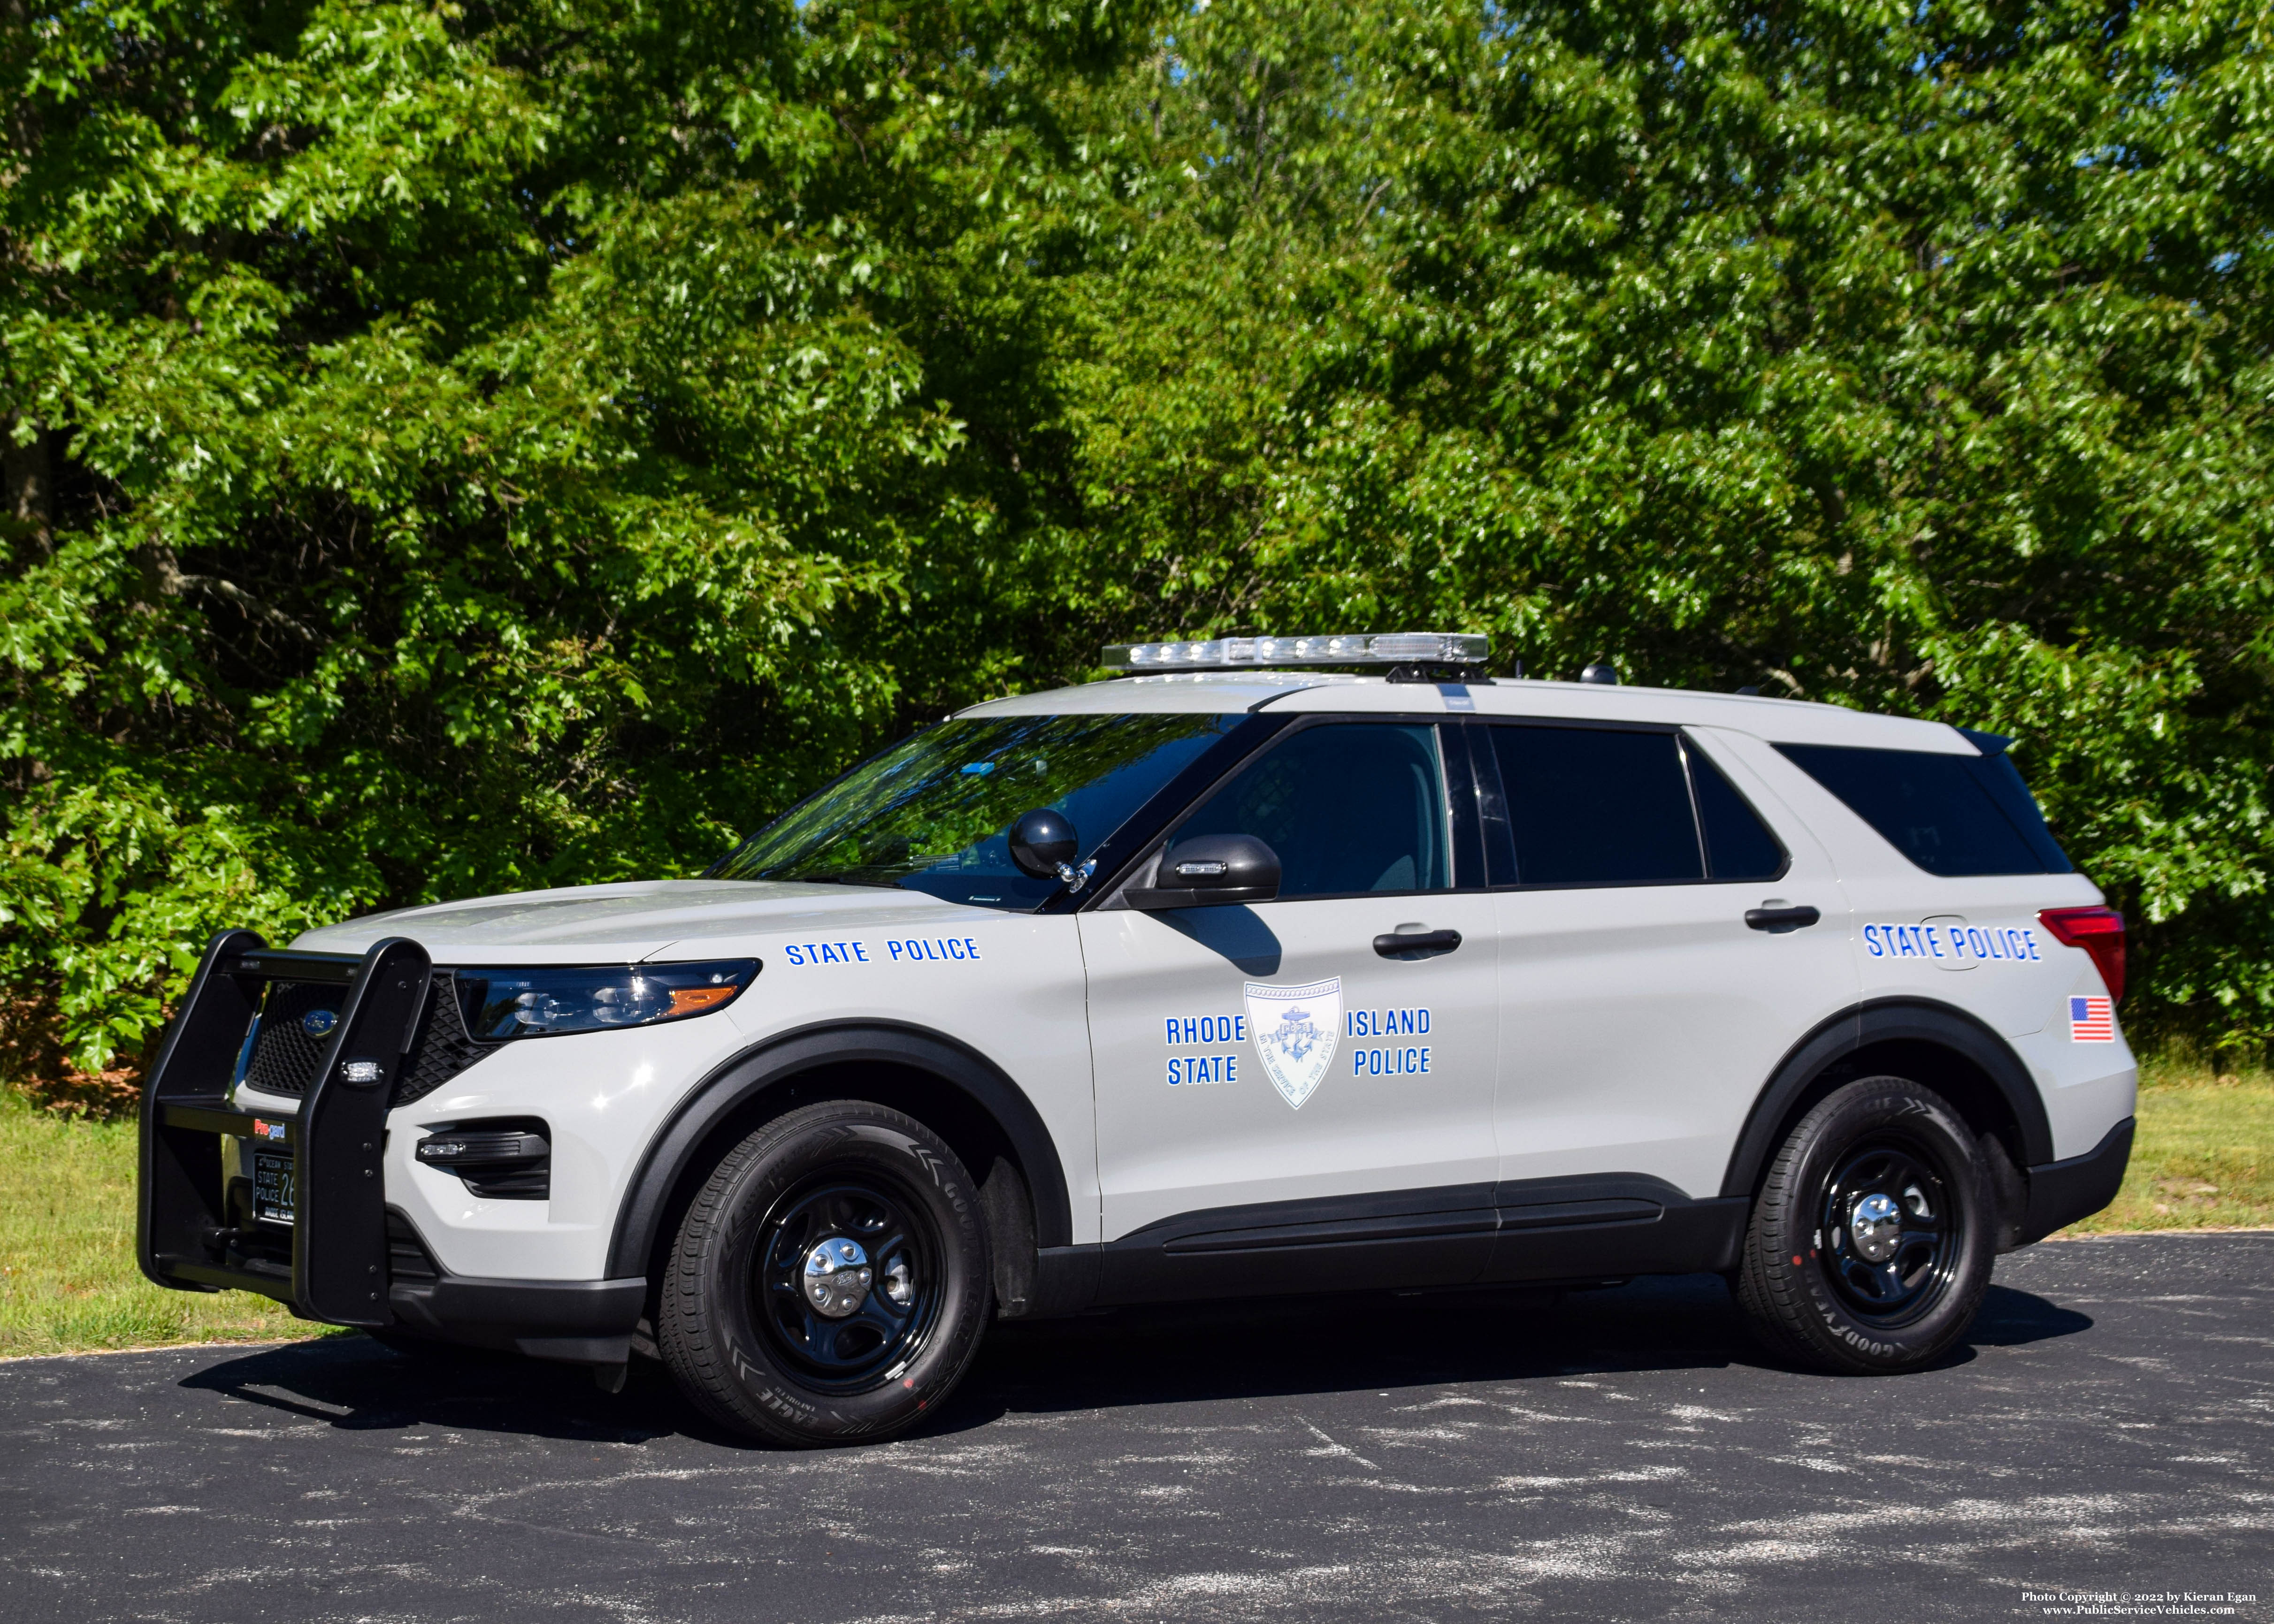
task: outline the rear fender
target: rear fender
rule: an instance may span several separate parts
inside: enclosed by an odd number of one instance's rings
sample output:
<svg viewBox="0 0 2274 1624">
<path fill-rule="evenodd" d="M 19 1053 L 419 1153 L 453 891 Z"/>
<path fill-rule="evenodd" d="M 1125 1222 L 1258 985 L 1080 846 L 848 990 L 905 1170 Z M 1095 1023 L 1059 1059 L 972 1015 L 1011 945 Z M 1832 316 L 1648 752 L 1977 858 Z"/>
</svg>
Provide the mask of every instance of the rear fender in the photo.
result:
<svg viewBox="0 0 2274 1624">
<path fill-rule="evenodd" d="M 1720 1192 L 1723 1196 L 1751 1197 L 1794 1119 L 1848 1076 L 1866 1074 L 1852 1068 L 1866 1050 L 1885 1050 L 1885 1069 L 1901 1074 L 1906 1056 L 1946 1070 L 1969 1097 L 1953 1099 L 1977 1130 L 2011 1133 L 2010 1155 L 2024 1168 L 2052 1162 L 2052 1139 L 2044 1104 L 2029 1069 L 2007 1042 L 1982 1021 L 1955 1007 L 1915 999 L 1888 999 L 1864 1004 L 1822 1023 L 1787 1053 L 1759 1094 L 1736 1145 Z M 1915 1079 L 1932 1087 L 1939 1079 L 1924 1075 Z"/>
</svg>

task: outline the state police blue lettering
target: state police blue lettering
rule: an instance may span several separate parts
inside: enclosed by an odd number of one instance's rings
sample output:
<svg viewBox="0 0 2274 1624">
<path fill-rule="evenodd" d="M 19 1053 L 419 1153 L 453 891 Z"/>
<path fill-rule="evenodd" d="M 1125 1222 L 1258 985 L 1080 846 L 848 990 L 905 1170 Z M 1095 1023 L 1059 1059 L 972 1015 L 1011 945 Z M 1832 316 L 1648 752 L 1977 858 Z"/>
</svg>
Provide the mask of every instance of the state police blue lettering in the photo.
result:
<svg viewBox="0 0 2274 1624">
<path fill-rule="evenodd" d="M 1877 958 L 1918 958 L 1970 964 L 1979 962 L 2043 962 L 2035 929 L 2019 927 L 1946 926 L 1876 922 L 1864 925 L 1861 936 L 1870 956 Z"/>
<path fill-rule="evenodd" d="M 1356 1010 L 1345 1013 L 1345 1035 L 1354 1037 L 1386 1037 L 1427 1034 L 1431 1028 L 1431 1012 L 1426 1007 L 1374 1011 Z"/>
<path fill-rule="evenodd" d="M 1431 1070 L 1431 1049 L 1427 1045 L 1397 1049 L 1357 1049 L 1352 1050 L 1352 1074 L 1374 1077 L 1429 1073 Z"/>
<path fill-rule="evenodd" d="M 886 944 L 891 959 L 896 962 L 921 962 L 981 959 L 982 956 L 973 938 L 889 939 Z"/>
<path fill-rule="evenodd" d="M 802 966 L 827 964 L 867 964 L 870 960 L 863 944 L 856 942 L 794 944 L 787 945 L 786 955 L 788 964 Z"/>
</svg>

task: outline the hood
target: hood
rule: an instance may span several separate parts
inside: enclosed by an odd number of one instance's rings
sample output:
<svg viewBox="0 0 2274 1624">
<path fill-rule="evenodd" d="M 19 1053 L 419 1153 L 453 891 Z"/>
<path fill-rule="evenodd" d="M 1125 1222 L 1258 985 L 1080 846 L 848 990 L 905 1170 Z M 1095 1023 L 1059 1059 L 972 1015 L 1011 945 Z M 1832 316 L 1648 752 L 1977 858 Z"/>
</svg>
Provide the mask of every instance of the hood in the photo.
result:
<svg viewBox="0 0 2274 1624">
<path fill-rule="evenodd" d="M 384 936 L 403 936 L 421 944 L 436 964 L 636 962 L 656 958 L 689 959 L 727 955 L 755 937 L 862 927 L 917 929 L 934 924 L 968 924 L 996 912 L 896 889 L 764 882 L 687 880 L 633 882 L 487 897 L 367 915 L 302 934 L 290 944 L 296 950 L 358 954 Z"/>
</svg>

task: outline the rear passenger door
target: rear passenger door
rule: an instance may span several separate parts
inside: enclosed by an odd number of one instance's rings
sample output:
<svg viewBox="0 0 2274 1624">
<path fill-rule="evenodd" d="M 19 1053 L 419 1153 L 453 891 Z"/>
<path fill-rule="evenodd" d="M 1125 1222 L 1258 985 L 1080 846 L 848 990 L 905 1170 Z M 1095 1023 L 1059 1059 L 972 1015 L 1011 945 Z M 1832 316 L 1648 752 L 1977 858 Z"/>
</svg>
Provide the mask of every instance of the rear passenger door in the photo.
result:
<svg viewBox="0 0 2274 1624">
<path fill-rule="evenodd" d="M 1827 856 L 1757 778 L 1705 735 L 1673 728 L 1497 721 L 1473 727 L 1499 937 L 1502 1057 L 1496 1114 L 1503 1180 L 1610 1173 L 1650 1174 L 1697 1198 L 1717 1194 L 1734 1143 L 1754 1099 L 1785 1051 L 1820 1019 L 1855 1003 L 1860 981 L 1849 949 L 1849 912 Z"/>
</svg>

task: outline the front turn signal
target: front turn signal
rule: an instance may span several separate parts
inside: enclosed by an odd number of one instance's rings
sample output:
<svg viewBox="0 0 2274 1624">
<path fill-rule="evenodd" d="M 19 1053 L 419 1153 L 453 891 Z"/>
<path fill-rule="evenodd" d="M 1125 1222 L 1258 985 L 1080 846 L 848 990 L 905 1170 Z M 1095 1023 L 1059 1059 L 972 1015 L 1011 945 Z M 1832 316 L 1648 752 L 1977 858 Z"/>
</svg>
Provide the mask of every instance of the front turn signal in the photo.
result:
<svg viewBox="0 0 2274 1624">
<path fill-rule="evenodd" d="M 2120 1002 L 2125 990 L 2126 973 L 2125 919 L 2120 912 L 2104 906 L 2045 909 L 2038 914 L 2041 924 L 2062 944 L 2086 950 L 2098 967 L 2112 1000 Z"/>
</svg>

